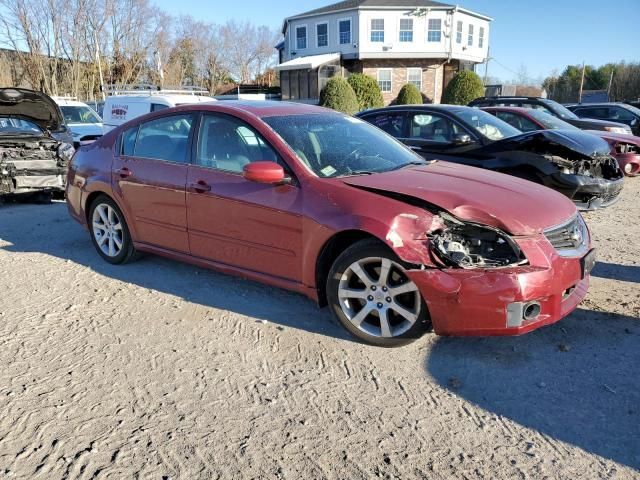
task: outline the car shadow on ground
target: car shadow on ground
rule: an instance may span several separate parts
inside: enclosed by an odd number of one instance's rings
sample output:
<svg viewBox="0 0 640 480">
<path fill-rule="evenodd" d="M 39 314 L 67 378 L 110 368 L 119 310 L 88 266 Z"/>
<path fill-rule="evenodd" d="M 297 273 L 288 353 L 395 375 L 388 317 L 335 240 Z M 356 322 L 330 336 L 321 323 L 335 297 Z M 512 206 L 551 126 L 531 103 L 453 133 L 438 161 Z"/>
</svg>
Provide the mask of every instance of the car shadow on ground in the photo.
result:
<svg viewBox="0 0 640 480">
<path fill-rule="evenodd" d="M 328 309 L 321 309 L 312 301 L 302 295 L 224 274 L 151 255 L 145 255 L 138 261 L 124 265 L 112 265 L 102 260 L 94 249 L 87 231 L 69 217 L 64 202 L 55 202 L 51 205 L 6 205 L 0 208 L 0 240 L 10 243 L 0 248 L 10 252 L 38 252 L 80 264 L 113 279 L 176 296 L 192 303 L 239 314 L 280 325 L 340 339 L 354 341 L 332 316 Z"/>
<path fill-rule="evenodd" d="M 598 261 L 592 272 L 592 275 L 597 277 L 628 282 L 640 283 L 640 266 L 621 265 Z"/>
<path fill-rule="evenodd" d="M 562 450 L 556 440 L 570 443 L 582 449 L 636 469 L 640 467 L 640 319 L 622 315 L 579 309 L 561 322 L 521 337 L 503 338 L 438 338 L 427 358 L 426 371 L 442 386 L 491 413 L 518 423 L 541 433 Z M 520 441 L 523 452 L 528 448 L 525 441 L 540 442 L 534 438 Z"/>
</svg>

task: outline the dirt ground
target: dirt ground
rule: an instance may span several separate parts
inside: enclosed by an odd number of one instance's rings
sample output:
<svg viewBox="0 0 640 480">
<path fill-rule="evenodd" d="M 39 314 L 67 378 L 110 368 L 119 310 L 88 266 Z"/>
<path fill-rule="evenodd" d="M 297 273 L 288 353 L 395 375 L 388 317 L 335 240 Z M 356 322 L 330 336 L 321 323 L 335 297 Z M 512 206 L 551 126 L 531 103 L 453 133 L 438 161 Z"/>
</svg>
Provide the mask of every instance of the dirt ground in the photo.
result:
<svg viewBox="0 0 640 480">
<path fill-rule="evenodd" d="M 586 215 L 600 253 L 590 292 L 582 307 L 560 323 L 519 338 L 462 339 L 428 336 L 409 347 L 389 351 L 365 346 L 350 340 L 326 310 L 320 310 L 302 296 L 151 256 L 124 267 L 108 266 L 94 251 L 87 233 L 67 216 L 65 204 L 0 206 L 0 478 L 59 479 L 65 478 L 158 479 L 241 478 L 334 479 L 386 478 L 545 479 L 640 478 L 640 178 L 628 180 L 622 201 L 610 209 Z"/>
</svg>

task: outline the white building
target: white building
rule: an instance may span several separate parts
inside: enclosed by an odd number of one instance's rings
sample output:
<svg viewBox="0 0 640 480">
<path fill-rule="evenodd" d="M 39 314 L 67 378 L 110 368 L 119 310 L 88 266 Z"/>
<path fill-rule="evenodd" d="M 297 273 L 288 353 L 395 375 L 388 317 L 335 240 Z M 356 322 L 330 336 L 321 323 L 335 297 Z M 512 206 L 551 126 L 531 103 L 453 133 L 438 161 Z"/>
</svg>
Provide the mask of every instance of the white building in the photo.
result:
<svg viewBox="0 0 640 480">
<path fill-rule="evenodd" d="M 474 68 L 476 64 L 485 62 L 488 55 L 490 17 L 455 6 L 427 0 L 347 0 L 285 19 L 283 26 L 284 41 L 277 46 L 280 53 L 280 63 L 276 68 L 280 73 L 280 80 L 284 100 L 312 100 L 317 98 L 327 79 L 336 74 L 365 73 L 377 79 L 387 103 L 391 102 L 405 83 L 414 83 L 429 100 L 438 103 L 445 85 L 457 70 Z"/>
</svg>

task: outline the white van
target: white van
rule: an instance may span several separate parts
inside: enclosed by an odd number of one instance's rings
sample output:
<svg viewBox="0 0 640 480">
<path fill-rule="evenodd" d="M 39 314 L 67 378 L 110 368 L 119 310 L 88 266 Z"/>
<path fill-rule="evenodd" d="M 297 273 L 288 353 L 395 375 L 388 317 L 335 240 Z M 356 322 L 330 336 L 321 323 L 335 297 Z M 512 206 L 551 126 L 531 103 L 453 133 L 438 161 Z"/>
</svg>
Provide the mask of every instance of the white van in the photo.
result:
<svg viewBox="0 0 640 480">
<path fill-rule="evenodd" d="M 215 102 L 214 98 L 204 95 L 205 91 L 197 89 L 167 90 L 130 88 L 126 89 L 109 88 L 104 91 L 109 94 L 105 101 L 103 112 L 103 128 L 105 134 L 111 130 L 137 117 L 166 108 L 174 107 L 187 104 Z"/>
<path fill-rule="evenodd" d="M 103 127 L 102 120 L 96 112 L 85 103 L 79 101 L 74 97 L 64 97 L 54 96 L 52 98 L 59 107 L 63 115 L 64 121 L 70 131 L 73 138 L 73 144 L 76 149 L 81 145 L 92 142 L 103 135 Z"/>
</svg>

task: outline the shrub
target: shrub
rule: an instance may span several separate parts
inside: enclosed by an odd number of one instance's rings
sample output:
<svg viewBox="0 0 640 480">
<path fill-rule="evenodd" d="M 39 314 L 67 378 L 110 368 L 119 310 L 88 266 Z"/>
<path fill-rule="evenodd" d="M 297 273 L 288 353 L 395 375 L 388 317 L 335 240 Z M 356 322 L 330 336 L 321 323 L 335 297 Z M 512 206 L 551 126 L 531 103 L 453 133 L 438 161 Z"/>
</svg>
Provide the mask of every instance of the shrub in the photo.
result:
<svg viewBox="0 0 640 480">
<path fill-rule="evenodd" d="M 354 91 L 358 102 L 359 110 L 363 110 L 371 108 L 376 108 L 384 106 L 383 96 L 376 80 L 367 75 L 359 73 L 351 74 L 347 81 Z"/>
<path fill-rule="evenodd" d="M 406 84 L 401 89 L 396 100 L 396 104 L 400 105 L 419 104 L 423 103 L 422 95 L 418 89 L 414 84 Z"/>
<path fill-rule="evenodd" d="M 444 91 L 443 98 L 443 103 L 449 104 L 466 105 L 473 100 L 484 95 L 484 86 L 482 81 L 478 75 L 471 71 L 461 71 L 454 75 Z"/>
<path fill-rule="evenodd" d="M 359 111 L 358 106 L 358 102 L 354 91 L 350 84 L 343 78 L 339 77 L 332 77 L 327 83 L 320 93 L 320 105 L 329 108 L 351 115 L 355 114 Z"/>
</svg>

